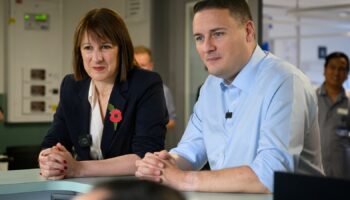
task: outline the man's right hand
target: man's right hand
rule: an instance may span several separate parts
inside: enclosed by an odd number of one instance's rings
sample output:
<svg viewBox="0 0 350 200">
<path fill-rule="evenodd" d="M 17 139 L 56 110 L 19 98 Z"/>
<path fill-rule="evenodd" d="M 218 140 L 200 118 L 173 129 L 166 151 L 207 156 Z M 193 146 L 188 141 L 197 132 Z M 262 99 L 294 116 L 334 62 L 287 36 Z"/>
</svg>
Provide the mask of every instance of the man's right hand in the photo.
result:
<svg viewBox="0 0 350 200">
<path fill-rule="evenodd" d="M 139 178 L 153 181 L 157 182 L 162 183 L 169 186 L 179 190 L 189 191 L 193 190 L 193 184 L 192 186 L 193 179 L 190 172 L 181 170 L 177 165 L 175 157 L 168 152 L 164 150 L 163 151 L 154 153 L 155 154 L 147 153 L 143 159 L 136 161 L 136 165 L 137 169 L 135 176 L 139 177 Z"/>
<path fill-rule="evenodd" d="M 137 169 L 135 173 L 135 176 L 141 179 L 149 180 L 157 182 L 161 182 L 161 176 L 163 167 L 164 169 L 164 164 L 159 156 L 160 152 L 155 152 L 157 153 L 146 153 L 145 157 L 141 160 L 138 160 L 135 162 Z"/>
</svg>

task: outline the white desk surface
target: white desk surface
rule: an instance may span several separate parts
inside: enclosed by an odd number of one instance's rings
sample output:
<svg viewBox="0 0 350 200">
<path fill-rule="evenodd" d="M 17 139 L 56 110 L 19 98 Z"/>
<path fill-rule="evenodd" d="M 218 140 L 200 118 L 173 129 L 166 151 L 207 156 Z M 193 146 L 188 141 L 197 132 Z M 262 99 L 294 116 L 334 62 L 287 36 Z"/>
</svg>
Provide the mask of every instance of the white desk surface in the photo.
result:
<svg viewBox="0 0 350 200">
<path fill-rule="evenodd" d="M 136 178 L 131 176 L 113 177 L 95 177 L 81 178 L 65 179 L 61 180 L 53 181 L 46 180 L 39 175 L 39 169 L 31 169 L 27 170 L 0 171 L 0 195 L 5 194 L 11 194 L 29 192 L 35 192 L 53 190 L 73 191 L 75 192 L 84 193 L 90 190 L 95 184 L 99 182 L 117 178 L 120 179 L 132 179 Z M 188 200 L 255 200 L 273 200 L 272 194 L 251 194 L 229 193 L 214 193 L 192 192 L 185 192 L 184 194 L 186 195 Z"/>
</svg>

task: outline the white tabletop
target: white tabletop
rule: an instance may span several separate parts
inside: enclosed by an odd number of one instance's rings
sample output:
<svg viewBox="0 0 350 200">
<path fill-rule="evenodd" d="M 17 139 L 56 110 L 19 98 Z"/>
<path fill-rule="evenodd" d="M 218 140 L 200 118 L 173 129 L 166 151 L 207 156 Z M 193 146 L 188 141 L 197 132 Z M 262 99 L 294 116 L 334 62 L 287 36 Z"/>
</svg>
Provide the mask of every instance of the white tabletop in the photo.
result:
<svg viewBox="0 0 350 200">
<path fill-rule="evenodd" d="M 112 177 L 95 177 L 81 178 L 65 179 L 61 180 L 53 181 L 46 180 L 39 175 L 39 169 L 31 169 L 27 170 L 0 171 L 0 196 L 6 194 L 12 194 L 30 192 L 36 192 L 53 190 L 72 191 L 82 193 L 89 191 L 95 184 L 99 182 L 117 178 L 120 179 L 132 179 L 136 178 L 132 176 Z M 215 193 L 193 192 L 185 192 L 185 194 L 189 200 L 256 200 L 272 200 L 273 198 L 271 194 L 251 194 L 229 193 Z"/>
</svg>

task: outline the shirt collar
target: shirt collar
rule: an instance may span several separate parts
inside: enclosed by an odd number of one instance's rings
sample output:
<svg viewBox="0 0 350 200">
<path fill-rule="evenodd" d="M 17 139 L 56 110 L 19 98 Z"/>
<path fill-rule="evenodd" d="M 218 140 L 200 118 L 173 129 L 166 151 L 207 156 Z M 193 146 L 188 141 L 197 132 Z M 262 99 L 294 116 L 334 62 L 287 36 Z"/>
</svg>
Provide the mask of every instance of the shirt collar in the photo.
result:
<svg viewBox="0 0 350 200">
<path fill-rule="evenodd" d="M 327 96 L 327 92 L 325 87 L 325 83 L 323 83 L 320 88 L 319 93 L 320 96 Z M 347 98 L 346 95 L 345 90 L 342 86 L 342 90 L 341 93 L 337 96 L 337 100 L 338 98 L 340 99 Z"/>
<path fill-rule="evenodd" d="M 88 100 L 92 108 L 94 108 L 95 105 L 97 100 L 96 92 L 96 88 L 94 83 L 91 79 L 88 93 Z"/>
<path fill-rule="evenodd" d="M 265 52 L 257 45 L 249 61 L 242 69 L 235 78 L 233 82 L 230 84 L 226 84 L 223 79 L 220 84 L 222 89 L 226 87 L 230 87 L 230 85 L 232 85 L 243 91 L 248 91 L 252 84 L 255 80 L 255 77 L 257 73 L 258 68 L 257 67 L 260 63 L 268 54 L 268 52 Z"/>
<path fill-rule="evenodd" d="M 234 83 L 232 82 L 228 84 L 225 82 L 226 81 L 222 79 L 220 82 L 220 86 L 223 91 L 226 91 L 224 90 L 228 89 L 236 87 L 232 84 Z"/>
<path fill-rule="evenodd" d="M 325 87 L 325 83 L 323 83 L 320 88 L 319 91 L 319 95 L 324 96 L 328 95 L 327 94 Z"/>
</svg>

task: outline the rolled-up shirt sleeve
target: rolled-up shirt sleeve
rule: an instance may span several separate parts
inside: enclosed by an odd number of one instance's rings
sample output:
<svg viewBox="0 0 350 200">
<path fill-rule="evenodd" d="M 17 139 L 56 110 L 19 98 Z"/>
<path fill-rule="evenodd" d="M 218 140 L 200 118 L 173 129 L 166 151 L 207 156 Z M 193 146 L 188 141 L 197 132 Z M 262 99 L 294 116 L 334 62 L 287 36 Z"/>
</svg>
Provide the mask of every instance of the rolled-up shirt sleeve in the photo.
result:
<svg viewBox="0 0 350 200">
<path fill-rule="evenodd" d="M 307 123 L 311 120 L 316 120 L 316 112 L 314 112 L 315 108 L 308 108 L 309 101 L 313 99 L 301 84 L 297 77 L 291 76 L 284 81 L 271 99 L 271 102 L 268 107 L 265 118 L 262 121 L 260 132 L 260 138 L 258 142 L 257 156 L 250 165 L 250 166 L 259 178 L 262 183 L 271 191 L 273 191 L 273 179 L 275 171 L 295 172 L 298 161 L 304 145 L 304 134 L 307 134 L 308 130 L 314 127 L 308 127 L 311 123 Z M 313 101 L 311 104 L 316 105 Z"/>
<path fill-rule="evenodd" d="M 200 101 L 198 101 L 194 107 L 194 111 L 190 118 L 189 122 L 178 146 L 170 151 L 170 153 L 176 154 L 184 158 L 191 163 L 192 167 L 197 170 L 202 168 L 207 160 L 206 150 L 202 133 L 202 125 L 201 116 Z"/>
</svg>

